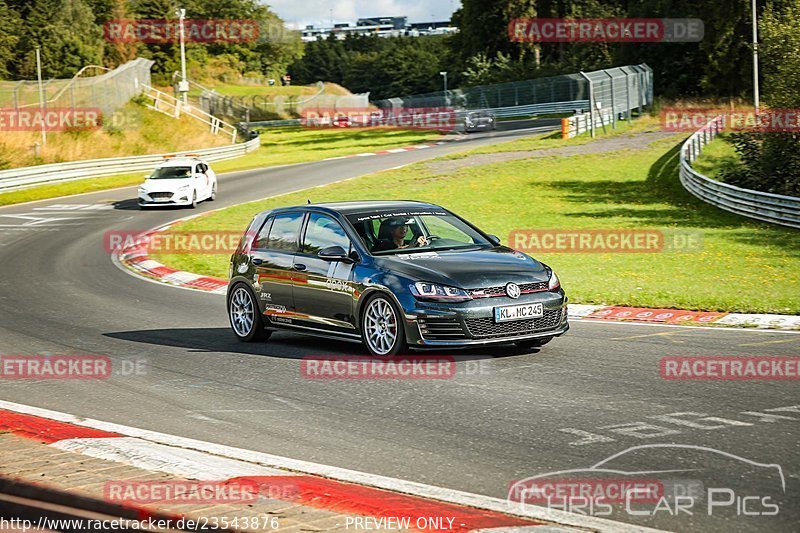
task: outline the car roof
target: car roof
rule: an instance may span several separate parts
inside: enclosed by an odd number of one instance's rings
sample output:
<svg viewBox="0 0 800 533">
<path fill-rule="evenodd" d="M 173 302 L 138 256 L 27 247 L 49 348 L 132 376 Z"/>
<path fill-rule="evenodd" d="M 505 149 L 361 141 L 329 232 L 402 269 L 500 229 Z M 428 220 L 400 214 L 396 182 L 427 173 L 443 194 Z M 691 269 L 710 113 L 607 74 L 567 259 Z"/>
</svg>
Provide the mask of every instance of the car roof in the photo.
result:
<svg viewBox="0 0 800 533">
<path fill-rule="evenodd" d="M 186 157 L 183 156 L 179 157 L 172 157 L 165 160 L 156 166 L 160 167 L 188 166 L 190 166 L 195 163 L 202 162 L 201 158 L 193 157 Z"/>
<path fill-rule="evenodd" d="M 344 215 L 374 211 L 410 209 L 437 210 L 441 211 L 443 207 L 433 204 L 424 202 L 409 200 L 401 200 L 399 201 L 352 201 L 330 202 L 319 203 L 279 208 L 271 211 L 276 212 L 297 209 L 301 209 L 306 210 L 310 208 L 314 208 Z"/>
</svg>

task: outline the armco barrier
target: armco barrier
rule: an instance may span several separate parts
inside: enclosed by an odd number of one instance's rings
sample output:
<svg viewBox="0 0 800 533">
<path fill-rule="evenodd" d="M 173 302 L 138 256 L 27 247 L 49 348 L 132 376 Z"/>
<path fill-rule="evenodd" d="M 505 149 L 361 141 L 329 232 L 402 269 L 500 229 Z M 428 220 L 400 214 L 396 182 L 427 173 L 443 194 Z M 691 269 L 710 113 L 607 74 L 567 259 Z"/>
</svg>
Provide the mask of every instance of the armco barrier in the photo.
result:
<svg viewBox="0 0 800 533">
<path fill-rule="evenodd" d="M 698 198 L 719 208 L 753 219 L 794 228 L 800 228 L 800 198 L 745 189 L 711 179 L 695 171 L 691 165 L 702 152 L 703 147 L 717 136 L 723 127 L 723 117 L 721 116 L 712 120 L 702 128 L 689 137 L 680 149 L 680 180 L 685 189 Z"/>
<path fill-rule="evenodd" d="M 114 175 L 134 172 L 144 170 L 151 170 L 167 156 L 173 155 L 196 154 L 209 161 L 216 161 L 238 157 L 255 150 L 260 146 L 260 138 L 256 137 L 248 142 L 220 147 L 194 150 L 189 150 L 167 154 L 157 154 L 127 157 L 87 160 L 26 167 L 0 171 L 0 191 L 6 191 L 25 188 L 46 183 L 56 183 L 93 177 Z"/>
<path fill-rule="evenodd" d="M 594 120 L 594 128 L 595 130 L 609 126 L 614 127 L 614 118 L 610 109 L 594 113 L 587 112 L 562 119 L 562 138 L 567 139 L 592 131 L 592 120 Z"/>
</svg>

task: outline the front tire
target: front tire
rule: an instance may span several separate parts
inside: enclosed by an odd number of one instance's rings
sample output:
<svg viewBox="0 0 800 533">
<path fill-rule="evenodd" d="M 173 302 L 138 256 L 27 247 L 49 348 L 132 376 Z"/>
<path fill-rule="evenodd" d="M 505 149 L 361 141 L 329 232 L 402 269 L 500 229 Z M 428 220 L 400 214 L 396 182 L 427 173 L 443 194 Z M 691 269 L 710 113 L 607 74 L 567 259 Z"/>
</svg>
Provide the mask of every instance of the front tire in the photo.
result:
<svg viewBox="0 0 800 533">
<path fill-rule="evenodd" d="M 362 342 L 371 354 L 378 357 L 392 357 L 404 350 L 406 346 L 404 329 L 402 321 L 402 315 L 394 304 L 388 297 L 378 294 L 369 299 L 366 303 L 361 318 L 361 330 Z"/>
<path fill-rule="evenodd" d="M 271 331 L 265 330 L 263 320 L 253 292 L 242 283 L 238 283 L 230 292 L 228 299 L 228 315 L 232 330 L 237 339 L 242 342 L 254 342 L 266 340 L 271 335 Z"/>
<path fill-rule="evenodd" d="M 217 186 L 216 181 L 213 185 L 210 197 L 209 196 L 209 201 L 213 202 L 214 201 L 215 201 L 217 193 Z"/>
<path fill-rule="evenodd" d="M 198 203 L 197 200 L 197 194 L 196 189 L 193 193 L 192 200 L 190 206 L 191 209 L 195 209 L 196 208 Z"/>
</svg>

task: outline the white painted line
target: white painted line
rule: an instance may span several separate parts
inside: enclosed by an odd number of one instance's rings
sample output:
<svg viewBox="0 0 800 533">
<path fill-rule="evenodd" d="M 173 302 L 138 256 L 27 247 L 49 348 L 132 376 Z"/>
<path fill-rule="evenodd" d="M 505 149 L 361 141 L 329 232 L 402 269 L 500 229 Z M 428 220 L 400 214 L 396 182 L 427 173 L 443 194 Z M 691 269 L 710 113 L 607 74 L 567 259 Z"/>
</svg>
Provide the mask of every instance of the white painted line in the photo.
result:
<svg viewBox="0 0 800 533">
<path fill-rule="evenodd" d="M 792 330 L 773 329 L 724 326 L 715 327 L 711 326 L 698 326 L 674 324 L 652 323 L 628 321 L 610 320 L 587 318 L 581 318 L 577 322 L 598 325 L 631 326 L 658 327 L 688 329 L 695 329 L 719 331 L 763 333 L 790 334 L 800 334 L 800 331 Z"/>
<path fill-rule="evenodd" d="M 608 306 L 598 305 L 576 304 L 568 304 L 568 316 L 571 318 L 580 318 L 592 313 L 597 310 Z"/>
<path fill-rule="evenodd" d="M 204 276 L 188 272 L 183 271 L 179 271 L 168 275 L 161 278 L 161 280 L 167 283 L 174 283 L 178 284 L 187 283 L 196 280 Z"/>
<path fill-rule="evenodd" d="M 512 504 L 503 499 L 470 493 L 336 467 L 299 460 L 171 435 L 90 419 L 79 418 L 70 414 L 0 400 L 0 409 L 39 416 L 86 427 L 108 431 L 157 443 L 206 453 L 259 465 L 326 477 L 341 481 L 355 483 L 449 503 L 474 507 L 526 518 L 582 528 L 621 533 L 654 532 L 658 530 L 627 524 L 620 522 L 531 505 Z"/>
<path fill-rule="evenodd" d="M 97 458 L 121 463 L 151 471 L 156 471 L 175 475 L 182 478 L 206 481 L 221 481 L 240 476 L 267 476 L 286 475 L 287 472 L 196 451 L 168 446 L 130 437 L 114 438 L 84 438 L 61 440 L 49 445 L 53 447 Z"/>
<path fill-rule="evenodd" d="M 157 261 L 150 259 L 136 263 L 136 266 L 142 270 L 151 270 L 157 268 L 165 266 Z"/>
<path fill-rule="evenodd" d="M 399 153 L 406 152 L 407 150 L 407 148 L 395 148 L 397 149 L 393 149 L 385 150 L 389 153 Z"/>
<path fill-rule="evenodd" d="M 355 155 L 358 157 L 363 157 L 374 156 L 377 154 L 373 153 L 360 153 Z"/>
</svg>

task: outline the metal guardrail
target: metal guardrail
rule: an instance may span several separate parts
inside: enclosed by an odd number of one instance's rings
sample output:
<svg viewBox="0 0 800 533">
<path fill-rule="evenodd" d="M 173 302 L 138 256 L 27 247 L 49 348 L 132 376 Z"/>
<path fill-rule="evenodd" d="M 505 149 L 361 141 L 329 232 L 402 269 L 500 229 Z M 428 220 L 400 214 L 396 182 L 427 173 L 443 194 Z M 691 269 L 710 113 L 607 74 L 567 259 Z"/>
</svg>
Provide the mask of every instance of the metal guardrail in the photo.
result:
<svg viewBox="0 0 800 533">
<path fill-rule="evenodd" d="M 586 112 L 562 119 L 562 138 L 567 139 L 589 132 L 593 130 L 592 126 L 594 125 L 594 129 L 603 128 L 607 126 L 615 127 L 613 114 L 609 108 L 595 113 Z"/>
<path fill-rule="evenodd" d="M 703 147 L 719 134 L 724 124 L 722 116 L 715 118 L 687 139 L 680 149 L 680 180 L 685 189 L 698 198 L 717 207 L 742 216 L 779 225 L 800 229 L 800 198 L 746 189 L 710 179 L 694 170 L 691 165 L 702 152 Z"/>
<path fill-rule="evenodd" d="M 145 104 L 147 108 L 172 116 L 177 119 L 182 114 L 189 116 L 209 126 L 212 134 L 216 135 L 221 133 L 230 136 L 232 144 L 236 142 L 237 131 L 236 127 L 194 106 L 189 105 L 174 97 L 148 85 L 142 85 L 145 90 L 144 95 L 152 100 L 152 103 Z"/>
<path fill-rule="evenodd" d="M 490 110 L 499 118 L 541 115 L 567 113 L 572 113 L 579 109 L 584 110 L 589 109 L 589 100 L 572 100 L 574 101 L 555 102 L 494 108 Z"/>
<path fill-rule="evenodd" d="M 242 156 L 260 147 L 260 138 L 256 137 L 248 142 L 220 147 L 185 151 L 166 154 L 155 154 L 138 156 L 77 161 L 26 167 L 0 171 L 0 191 L 4 192 L 42 184 L 57 183 L 93 177 L 116 175 L 151 169 L 156 165 L 162 162 L 165 156 L 176 156 L 188 154 L 195 154 L 209 161 L 217 161 Z"/>
</svg>

